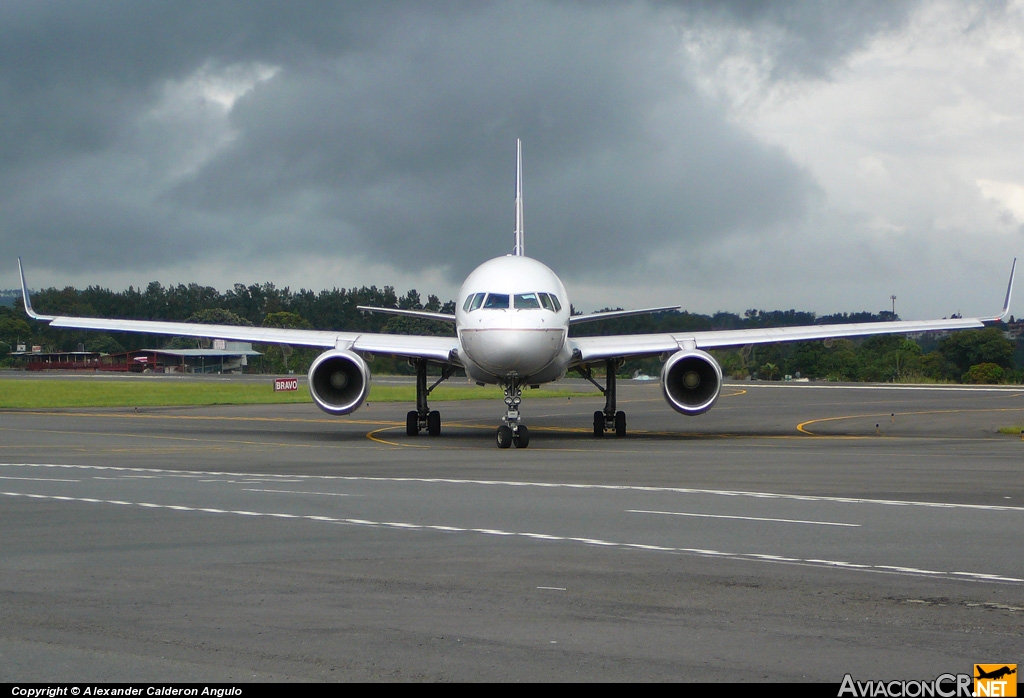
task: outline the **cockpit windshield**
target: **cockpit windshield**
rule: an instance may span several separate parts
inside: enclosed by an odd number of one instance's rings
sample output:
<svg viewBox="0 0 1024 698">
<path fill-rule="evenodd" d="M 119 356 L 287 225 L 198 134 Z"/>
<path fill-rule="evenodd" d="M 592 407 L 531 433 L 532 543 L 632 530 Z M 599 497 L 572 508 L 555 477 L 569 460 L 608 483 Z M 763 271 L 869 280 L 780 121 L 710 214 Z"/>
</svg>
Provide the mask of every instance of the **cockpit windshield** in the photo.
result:
<svg viewBox="0 0 1024 698">
<path fill-rule="evenodd" d="M 541 305 L 537 293 L 528 293 L 524 294 L 516 294 L 514 297 L 514 307 L 517 309 L 540 309 Z"/>
<path fill-rule="evenodd" d="M 509 295 L 503 294 L 489 293 L 483 305 L 484 309 L 507 309 L 509 306 Z"/>
<path fill-rule="evenodd" d="M 556 295 L 542 292 L 538 293 L 529 293 L 515 294 L 511 298 L 514 309 L 521 310 L 543 309 L 553 312 L 561 311 L 561 305 Z M 495 293 L 475 293 L 466 297 L 463 306 L 464 311 L 471 312 L 481 308 L 486 309 L 508 309 L 510 305 L 510 295 Z"/>
<path fill-rule="evenodd" d="M 466 312 L 470 312 L 479 308 L 481 305 L 486 295 L 485 293 L 477 293 L 467 297 L 463 307 Z"/>
</svg>

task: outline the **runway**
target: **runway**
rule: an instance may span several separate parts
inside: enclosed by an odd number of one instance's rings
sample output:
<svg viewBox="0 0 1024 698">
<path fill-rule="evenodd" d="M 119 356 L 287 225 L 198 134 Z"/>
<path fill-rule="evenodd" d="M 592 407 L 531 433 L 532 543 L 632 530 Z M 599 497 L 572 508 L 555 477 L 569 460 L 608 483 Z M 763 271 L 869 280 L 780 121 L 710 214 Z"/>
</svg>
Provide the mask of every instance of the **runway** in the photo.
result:
<svg viewBox="0 0 1024 698">
<path fill-rule="evenodd" d="M 482 401 L 436 403 L 445 418 L 441 437 L 404 436 L 404 404 L 371 404 L 348 419 L 328 418 L 312 406 L 0 412 L 0 496 L 3 555 L 0 680 L 762 680 L 921 679 L 970 670 L 975 662 L 1016 662 L 1024 649 L 1019 630 L 1023 616 L 1024 442 L 995 429 L 1024 421 L 1024 392 L 1016 389 L 929 389 L 813 384 L 729 384 L 712 412 L 689 420 L 668 409 L 656 383 L 620 383 L 620 407 L 628 412 L 629 436 L 594 439 L 587 424 L 602 398 L 524 400 L 524 416 L 533 436 L 529 449 L 500 451 L 492 443 L 501 403 Z"/>
</svg>

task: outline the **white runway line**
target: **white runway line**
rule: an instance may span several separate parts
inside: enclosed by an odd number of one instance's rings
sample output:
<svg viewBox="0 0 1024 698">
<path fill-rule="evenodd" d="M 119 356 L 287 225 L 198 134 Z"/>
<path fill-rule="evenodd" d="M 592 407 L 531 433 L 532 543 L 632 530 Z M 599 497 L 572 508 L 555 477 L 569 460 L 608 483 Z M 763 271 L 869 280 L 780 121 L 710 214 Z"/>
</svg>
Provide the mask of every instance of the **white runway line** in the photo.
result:
<svg viewBox="0 0 1024 698">
<path fill-rule="evenodd" d="M 1024 583 L 1024 579 L 980 572 L 931 570 L 883 565 L 869 565 L 843 561 L 816 559 L 794 559 L 770 557 L 749 553 L 736 553 L 706 549 L 683 548 L 560 536 L 542 533 L 507 531 L 496 529 L 464 528 L 397 522 L 376 521 L 308 515 L 294 515 L 275 512 L 261 512 L 190 507 L 178 505 L 165 505 L 148 502 L 133 502 L 11 492 L 0 492 L 2 496 L 23 497 L 31 499 L 136 506 L 151 509 L 165 509 L 181 512 L 194 512 L 253 517 L 284 518 L 339 524 L 417 531 L 433 531 L 447 533 L 467 533 L 505 537 L 517 537 L 534 540 L 577 543 L 626 549 L 685 554 L 776 564 L 791 564 L 835 568 L 857 571 L 970 580 L 979 582 Z"/>
<path fill-rule="evenodd" d="M 627 509 L 626 513 L 635 513 L 659 515 L 704 518 L 726 519 L 752 521 L 785 523 L 798 524 L 821 525 L 845 527 L 861 527 L 861 524 L 820 521 L 786 519 L 776 518 L 722 515 L 682 512 L 677 512 L 650 510 L 641 510 Z"/>
<path fill-rule="evenodd" d="M 0 476 L 0 479 L 5 480 L 31 481 L 50 482 L 81 482 L 77 479 L 47 478 L 19 477 L 12 476 Z"/>
<path fill-rule="evenodd" d="M 278 490 L 272 489 L 243 488 L 242 491 L 251 492 L 281 493 L 288 494 L 311 495 L 347 497 L 354 496 L 360 496 L 346 493 L 334 493 L 328 492 L 306 491 Z"/>
<path fill-rule="evenodd" d="M 1 463 L 0 467 L 91 469 L 98 470 L 155 473 L 165 476 L 180 477 L 189 476 L 248 478 L 259 477 L 266 483 L 304 481 L 379 482 L 441 484 L 480 486 L 532 487 L 550 489 L 662 492 L 682 494 L 694 494 L 817 502 L 830 502 L 892 506 L 1015 512 L 1024 513 L 1024 507 L 1017 506 L 930 502 L 802 495 L 779 493 L 668 487 L 566 483 L 547 483 L 523 481 L 476 480 L 441 478 L 385 477 L 312 475 L 308 476 L 263 474 L 259 475 L 209 471 L 195 471 L 188 473 L 170 470 L 70 464 Z"/>
</svg>

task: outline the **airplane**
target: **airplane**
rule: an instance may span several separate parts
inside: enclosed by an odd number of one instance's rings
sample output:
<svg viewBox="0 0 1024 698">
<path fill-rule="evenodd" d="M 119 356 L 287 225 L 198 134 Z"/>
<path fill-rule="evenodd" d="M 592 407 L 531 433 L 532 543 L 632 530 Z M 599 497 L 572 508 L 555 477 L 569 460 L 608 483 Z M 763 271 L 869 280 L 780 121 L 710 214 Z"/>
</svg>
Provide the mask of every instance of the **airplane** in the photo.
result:
<svg viewBox="0 0 1024 698">
<path fill-rule="evenodd" d="M 524 241 L 521 140 L 517 140 L 515 223 L 512 253 L 486 261 L 470 273 L 459 290 L 455 314 L 390 308 L 359 307 L 363 310 L 454 323 L 456 337 L 417 336 L 335 331 L 247 327 L 141 320 L 127 320 L 43 315 L 33 310 L 20 257 L 19 261 L 24 307 L 30 318 L 48 323 L 51 327 L 145 333 L 305 346 L 326 349 L 310 365 L 307 384 L 316 406 L 331 415 L 347 415 L 358 409 L 367 397 L 371 378 L 366 359 L 378 354 L 407 358 L 416 369 L 416 409 L 407 413 L 406 435 L 441 434 L 441 415 L 427 404 L 431 391 L 461 368 L 478 385 L 495 384 L 503 388 L 506 411 L 495 434 L 498 448 L 527 448 L 531 438 L 520 411 L 523 389 L 557 381 L 573 370 L 595 385 L 605 395 L 604 409 L 593 413 L 593 433 L 597 438 L 611 432 L 620 437 L 626 434 L 626 414 L 617 408 L 616 370 L 626 358 L 662 357 L 661 380 L 662 393 L 671 408 L 688 417 L 703 414 L 712 408 L 720 396 L 723 380 L 722 368 L 708 350 L 765 343 L 800 341 L 885 334 L 980 328 L 1008 316 L 1016 259 L 1013 263 L 1001 314 L 992 317 L 801 326 L 791 327 L 583 337 L 569 337 L 569 329 L 575 324 L 678 309 L 674 306 L 571 315 L 568 293 L 558 276 L 548 266 L 525 255 Z M 440 379 L 427 386 L 427 366 L 440 367 Z M 595 380 L 592 369 L 604 366 L 604 385 Z"/>
<path fill-rule="evenodd" d="M 979 665 L 975 665 L 979 674 L 973 678 L 980 679 L 992 679 L 997 680 L 1009 675 L 1016 673 L 1016 668 L 1012 669 L 1008 666 L 1004 666 L 998 669 L 988 672 L 981 669 Z"/>
</svg>

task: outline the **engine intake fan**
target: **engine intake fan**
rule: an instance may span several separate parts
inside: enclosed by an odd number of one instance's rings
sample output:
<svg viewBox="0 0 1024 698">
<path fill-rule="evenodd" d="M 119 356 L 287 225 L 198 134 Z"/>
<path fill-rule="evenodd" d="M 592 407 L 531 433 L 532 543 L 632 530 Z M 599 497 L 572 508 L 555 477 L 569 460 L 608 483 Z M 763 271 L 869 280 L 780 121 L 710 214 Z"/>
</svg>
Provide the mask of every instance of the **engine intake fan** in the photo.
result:
<svg viewBox="0 0 1024 698">
<path fill-rule="evenodd" d="M 348 350 L 333 350 L 321 354 L 311 365 L 308 375 L 308 383 L 311 394 L 318 407 L 326 412 L 336 415 L 347 415 L 359 408 L 367 396 L 370 382 L 370 372 L 366 362 L 358 355 Z"/>
<path fill-rule="evenodd" d="M 716 360 L 706 352 L 698 350 L 681 350 L 672 355 L 662 368 L 661 381 L 664 396 L 669 404 L 678 412 L 691 416 L 699 415 L 708 411 L 716 402 L 720 394 L 722 382 L 722 371 Z"/>
</svg>

